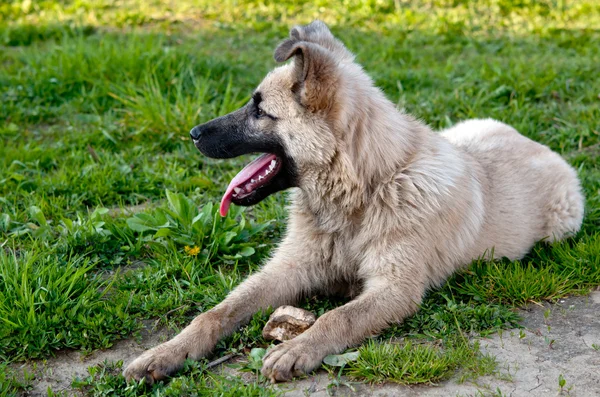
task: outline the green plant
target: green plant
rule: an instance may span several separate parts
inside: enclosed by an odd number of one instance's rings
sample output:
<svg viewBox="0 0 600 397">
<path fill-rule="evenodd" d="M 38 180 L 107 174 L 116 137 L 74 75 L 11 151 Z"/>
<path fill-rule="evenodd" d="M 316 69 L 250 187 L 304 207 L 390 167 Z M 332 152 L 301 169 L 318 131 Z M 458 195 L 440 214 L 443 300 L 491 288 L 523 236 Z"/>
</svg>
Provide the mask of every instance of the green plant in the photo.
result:
<svg viewBox="0 0 600 397">
<path fill-rule="evenodd" d="M 329 370 L 328 366 L 329 367 L 338 367 L 339 369 L 336 376 L 331 370 L 330 373 L 330 382 L 327 386 L 327 390 L 329 395 L 331 395 L 334 388 L 338 388 L 343 386 L 349 389 L 353 392 L 356 392 L 356 390 L 352 384 L 342 379 L 342 374 L 348 362 L 357 360 L 360 354 L 358 351 L 353 351 L 335 355 L 327 355 L 323 360 L 324 367 Z"/>
<path fill-rule="evenodd" d="M 249 353 L 247 357 L 247 362 L 241 365 L 231 365 L 232 368 L 235 368 L 242 372 L 253 372 L 260 380 L 264 380 L 264 377 L 262 377 L 261 370 L 263 362 L 263 358 L 267 352 L 267 349 L 263 348 L 252 348 Z"/>
<path fill-rule="evenodd" d="M 200 211 L 182 194 L 173 193 L 167 190 L 166 194 L 170 208 L 158 208 L 149 213 L 145 212 L 139 213 L 127 219 L 127 224 L 131 230 L 147 235 L 143 240 L 149 242 L 155 241 L 164 244 L 171 242 L 181 245 L 198 247 L 201 251 L 187 251 L 198 255 L 201 260 L 208 261 L 218 254 L 225 259 L 239 259 L 253 255 L 257 244 L 247 240 L 266 228 L 268 223 L 257 225 L 252 222 L 247 222 L 240 207 L 236 208 L 229 217 L 220 218 L 212 203 L 207 203 Z M 151 235 L 145 232 L 153 232 Z"/>
</svg>

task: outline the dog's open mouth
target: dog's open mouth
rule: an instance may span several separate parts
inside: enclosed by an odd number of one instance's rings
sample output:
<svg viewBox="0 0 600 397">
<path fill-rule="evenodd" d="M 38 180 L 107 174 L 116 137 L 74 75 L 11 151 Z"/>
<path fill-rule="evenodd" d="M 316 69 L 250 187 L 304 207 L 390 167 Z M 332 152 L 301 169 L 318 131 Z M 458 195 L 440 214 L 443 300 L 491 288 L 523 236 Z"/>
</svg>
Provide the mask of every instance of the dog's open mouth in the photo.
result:
<svg viewBox="0 0 600 397">
<path fill-rule="evenodd" d="M 250 198 L 259 189 L 269 184 L 275 175 L 280 171 L 282 164 L 282 160 L 274 154 L 267 153 L 262 155 L 243 168 L 231 181 L 221 201 L 220 208 L 220 215 L 225 217 L 232 202 L 239 204 L 245 199 Z"/>
</svg>

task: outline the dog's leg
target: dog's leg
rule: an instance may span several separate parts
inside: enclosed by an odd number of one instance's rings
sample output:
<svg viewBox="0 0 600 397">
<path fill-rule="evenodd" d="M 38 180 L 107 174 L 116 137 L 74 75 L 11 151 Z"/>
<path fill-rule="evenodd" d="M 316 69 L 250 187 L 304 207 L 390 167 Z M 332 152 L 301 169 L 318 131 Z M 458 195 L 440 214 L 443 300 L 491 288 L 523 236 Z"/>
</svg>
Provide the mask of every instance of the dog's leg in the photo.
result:
<svg viewBox="0 0 600 397">
<path fill-rule="evenodd" d="M 262 373 L 273 382 L 288 380 L 292 377 L 307 373 L 318 367 L 325 356 L 342 352 L 348 347 L 358 344 L 367 337 L 378 333 L 393 323 L 397 323 L 416 311 L 425 291 L 425 285 L 415 272 L 409 272 L 400 278 L 385 276 L 368 279 L 362 294 L 352 301 L 321 316 L 312 327 L 302 334 L 277 346 L 266 355 L 263 362 Z"/>
<path fill-rule="evenodd" d="M 284 242 L 271 261 L 266 264 L 261 271 L 251 276 L 228 295 L 224 301 L 212 309 L 198 316 L 181 333 L 171 340 L 145 352 L 128 366 L 123 373 L 126 378 L 138 380 L 144 378 L 151 384 L 156 380 L 162 379 L 179 370 L 187 358 L 198 359 L 209 354 L 219 339 L 229 334 L 242 324 L 248 321 L 256 311 L 270 307 L 277 307 L 283 304 L 293 304 L 303 293 L 307 293 L 319 285 L 322 278 L 318 273 L 314 261 L 316 256 L 310 255 L 314 250 L 298 248 L 298 240 L 287 244 Z"/>
</svg>

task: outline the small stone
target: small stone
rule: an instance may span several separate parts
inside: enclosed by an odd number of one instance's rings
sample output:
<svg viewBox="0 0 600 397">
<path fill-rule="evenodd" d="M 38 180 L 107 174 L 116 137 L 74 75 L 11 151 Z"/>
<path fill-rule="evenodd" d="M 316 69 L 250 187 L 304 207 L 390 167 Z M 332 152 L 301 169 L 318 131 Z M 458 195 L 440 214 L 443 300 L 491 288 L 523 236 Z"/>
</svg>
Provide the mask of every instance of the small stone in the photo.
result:
<svg viewBox="0 0 600 397">
<path fill-rule="evenodd" d="M 316 320 L 316 316 L 309 311 L 291 306 L 281 306 L 273 312 L 263 330 L 262 335 L 266 340 L 273 340 L 284 341 L 292 339 L 304 332 L 313 325 Z"/>
</svg>

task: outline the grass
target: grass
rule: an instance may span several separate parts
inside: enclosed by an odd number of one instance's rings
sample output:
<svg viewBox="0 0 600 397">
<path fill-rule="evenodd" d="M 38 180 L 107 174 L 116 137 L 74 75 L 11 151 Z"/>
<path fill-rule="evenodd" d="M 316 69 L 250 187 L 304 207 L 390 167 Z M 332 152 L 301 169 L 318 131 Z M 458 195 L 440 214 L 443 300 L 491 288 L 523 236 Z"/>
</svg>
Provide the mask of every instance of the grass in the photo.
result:
<svg viewBox="0 0 600 397">
<path fill-rule="evenodd" d="M 496 362 L 492 357 L 482 355 L 479 351 L 479 347 L 456 343 L 451 348 L 444 350 L 438 347 L 426 344 L 414 344 L 410 342 L 403 344 L 380 343 L 370 342 L 359 349 L 360 354 L 357 360 L 350 362 L 346 370 L 347 374 L 352 378 L 373 383 L 393 382 L 406 385 L 417 384 L 434 384 L 453 375 L 456 368 L 463 365 L 465 371 L 473 371 L 477 376 L 493 374 L 496 369 Z"/>
<path fill-rule="evenodd" d="M 109 293 L 115 278 L 101 282 L 98 277 L 93 275 L 94 265 L 87 259 L 55 255 L 51 252 L 44 254 L 35 254 L 36 246 L 31 251 L 20 255 L 0 252 L 1 291 L 0 316 L 3 323 L 0 346 L 3 360 L 21 360 L 27 358 L 41 358 L 60 348 L 71 348 L 86 349 L 110 346 L 113 339 L 128 335 L 135 327 L 134 318 L 128 314 L 122 304 L 112 305 L 104 296 Z"/>
<path fill-rule="evenodd" d="M 51 356 L 60 349 L 90 350 L 110 347 L 116 340 L 137 334 L 144 319 L 157 320 L 159 325 L 177 330 L 199 312 L 211 308 L 267 257 L 285 225 L 285 193 L 274 196 L 249 211 L 234 210 L 222 221 L 216 214 L 216 203 L 235 170 L 248 159 L 217 161 L 203 158 L 190 143 L 186 133 L 194 125 L 233 110 L 245 102 L 255 85 L 274 64 L 271 52 L 292 25 L 321 17 L 341 37 L 381 88 L 397 104 L 439 130 L 470 117 L 493 117 L 517 127 L 522 133 L 562 154 L 579 172 L 587 199 L 583 230 L 572 239 L 550 247 L 540 243 L 523 261 L 476 262 L 430 293 L 417 314 L 382 334 L 381 342 L 363 345 L 359 361 L 349 362 L 342 372 L 358 380 L 378 382 L 433 383 L 459 372 L 465 378 L 495 371 L 489 360 L 463 339 L 518 325 L 518 317 L 512 308 L 531 301 L 554 300 L 569 294 L 583 294 L 600 284 L 600 87 L 597 49 L 600 45 L 600 4 L 591 0 L 557 2 L 548 0 L 422 1 L 383 1 L 349 0 L 343 3 L 317 2 L 210 1 L 12 0 L 0 4 L 0 327 L 0 395 L 19 394 L 37 382 L 17 370 L 13 363 Z M 270 395 L 277 392 L 258 381 L 246 387 L 239 380 L 216 376 L 200 361 L 172 380 L 149 389 L 123 383 L 118 362 L 91 368 L 89 378 L 74 381 L 73 390 L 88 395 L 175 395 L 181 394 Z M 218 344 L 217 355 L 268 346 L 260 334 L 267 314 L 258 313 L 247 327 Z M 319 315 L 344 302 L 312 297 L 301 304 Z"/>
</svg>

